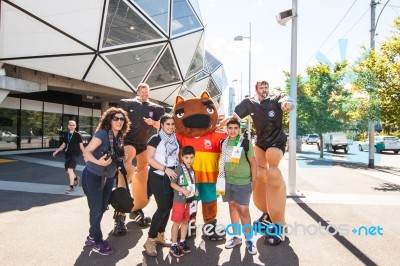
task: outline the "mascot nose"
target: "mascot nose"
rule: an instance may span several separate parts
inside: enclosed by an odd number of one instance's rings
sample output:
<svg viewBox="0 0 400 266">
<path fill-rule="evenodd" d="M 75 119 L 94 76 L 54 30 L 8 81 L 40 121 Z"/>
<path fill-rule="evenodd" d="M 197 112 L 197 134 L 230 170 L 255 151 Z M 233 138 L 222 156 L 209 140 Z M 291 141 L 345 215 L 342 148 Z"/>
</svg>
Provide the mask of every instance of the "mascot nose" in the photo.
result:
<svg viewBox="0 0 400 266">
<path fill-rule="evenodd" d="M 192 115 L 182 120 L 185 127 L 190 128 L 208 128 L 210 125 L 210 117 L 209 115 L 201 114 L 195 114 L 197 115 Z"/>
</svg>

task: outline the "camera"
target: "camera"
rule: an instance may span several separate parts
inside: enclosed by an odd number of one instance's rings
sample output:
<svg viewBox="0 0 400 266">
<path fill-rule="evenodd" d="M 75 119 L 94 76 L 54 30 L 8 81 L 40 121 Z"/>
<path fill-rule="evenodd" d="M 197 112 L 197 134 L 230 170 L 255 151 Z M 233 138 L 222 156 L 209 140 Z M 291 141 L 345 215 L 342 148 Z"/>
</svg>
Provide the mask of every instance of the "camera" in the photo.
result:
<svg viewBox="0 0 400 266">
<path fill-rule="evenodd" d="M 107 156 L 103 159 L 107 160 L 111 157 L 114 161 L 118 161 L 122 162 L 124 157 L 124 152 L 119 153 L 112 149 L 113 150 L 103 151 L 103 155 L 105 155 Z"/>
</svg>

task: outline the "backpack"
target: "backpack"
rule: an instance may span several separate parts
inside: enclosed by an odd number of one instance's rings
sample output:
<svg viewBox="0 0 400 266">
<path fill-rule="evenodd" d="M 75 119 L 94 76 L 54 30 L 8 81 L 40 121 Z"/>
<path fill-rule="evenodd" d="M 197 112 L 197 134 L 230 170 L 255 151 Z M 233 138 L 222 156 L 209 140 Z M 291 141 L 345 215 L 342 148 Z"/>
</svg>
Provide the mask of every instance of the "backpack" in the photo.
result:
<svg viewBox="0 0 400 266">
<path fill-rule="evenodd" d="M 248 160 L 249 143 L 249 140 L 246 133 L 244 133 L 243 136 L 244 137 L 242 141 L 241 146 L 245 152 L 246 159 Z M 220 141 L 220 148 L 222 149 L 223 140 L 224 141 L 227 139 L 224 139 Z"/>
</svg>

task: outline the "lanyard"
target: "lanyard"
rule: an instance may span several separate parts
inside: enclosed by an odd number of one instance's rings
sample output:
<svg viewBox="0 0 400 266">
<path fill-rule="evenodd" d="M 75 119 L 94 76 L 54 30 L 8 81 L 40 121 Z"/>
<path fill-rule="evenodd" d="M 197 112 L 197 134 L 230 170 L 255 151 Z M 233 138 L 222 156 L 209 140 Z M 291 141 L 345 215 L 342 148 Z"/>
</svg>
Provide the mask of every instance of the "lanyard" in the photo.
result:
<svg viewBox="0 0 400 266">
<path fill-rule="evenodd" d="M 72 138 L 74 133 L 69 133 L 68 131 L 67 135 L 68 143 L 69 144 Z"/>
</svg>

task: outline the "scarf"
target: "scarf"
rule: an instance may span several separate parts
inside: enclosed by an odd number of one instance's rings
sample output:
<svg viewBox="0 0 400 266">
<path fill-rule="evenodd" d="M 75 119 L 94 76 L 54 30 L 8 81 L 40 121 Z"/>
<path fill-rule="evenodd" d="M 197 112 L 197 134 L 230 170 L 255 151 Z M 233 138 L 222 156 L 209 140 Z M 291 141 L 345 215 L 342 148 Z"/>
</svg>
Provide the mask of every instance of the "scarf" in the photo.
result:
<svg viewBox="0 0 400 266">
<path fill-rule="evenodd" d="M 160 129 L 159 134 L 161 138 L 164 142 L 166 152 L 165 150 L 165 162 L 167 166 L 167 157 L 172 155 L 177 152 L 178 148 L 178 143 L 175 134 L 167 135 L 163 129 Z"/>
<path fill-rule="evenodd" d="M 227 145 L 229 137 L 228 137 L 223 140 L 222 139 L 221 148 L 221 154 L 219 162 L 219 169 L 218 178 L 225 178 L 225 168 L 224 170 L 225 165 L 225 161 L 228 154 L 227 153 Z"/>
</svg>

